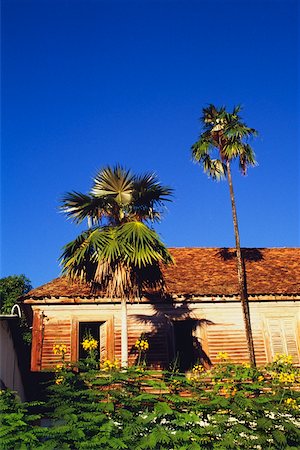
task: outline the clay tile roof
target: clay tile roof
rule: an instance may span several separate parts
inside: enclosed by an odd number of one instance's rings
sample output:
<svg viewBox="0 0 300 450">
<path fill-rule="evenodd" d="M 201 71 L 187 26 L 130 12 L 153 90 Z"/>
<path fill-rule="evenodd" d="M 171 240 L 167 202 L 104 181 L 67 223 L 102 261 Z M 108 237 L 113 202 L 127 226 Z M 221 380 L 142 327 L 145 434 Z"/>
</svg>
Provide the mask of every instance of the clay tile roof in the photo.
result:
<svg viewBox="0 0 300 450">
<path fill-rule="evenodd" d="M 168 293 L 174 295 L 205 295 L 209 296 L 222 295 L 234 295 L 238 293 L 235 251 L 231 249 L 207 248 L 171 248 L 170 250 L 175 259 L 176 264 L 163 269 Z M 253 295 L 258 294 L 300 294 L 300 248 L 266 248 L 256 249 L 242 249 L 246 270 L 248 293 Z M 70 282 L 66 277 L 61 277 L 31 291 L 23 298 L 40 299 L 46 297 L 92 297 L 90 285 L 77 282 Z"/>
</svg>

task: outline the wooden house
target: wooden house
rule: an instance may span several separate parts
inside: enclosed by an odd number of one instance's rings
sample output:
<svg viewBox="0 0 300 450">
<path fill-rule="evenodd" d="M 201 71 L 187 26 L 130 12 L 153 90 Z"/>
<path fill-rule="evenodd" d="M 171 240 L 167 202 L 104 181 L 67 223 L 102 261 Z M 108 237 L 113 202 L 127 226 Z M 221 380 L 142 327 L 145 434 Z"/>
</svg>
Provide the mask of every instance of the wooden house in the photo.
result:
<svg viewBox="0 0 300 450">
<path fill-rule="evenodd" d="M 235 251 L 231 249 L 205 248 L 171 248 L 176 265 L 163 269 L 168 296 L 163 298 L 152 293 L 145 296 L 139 300 L 128 304 L 128 346 L 132 363 L 136 356 L 133 350 L 136 339 L 143 335 L 147 337 L 150 345 L 147 361 L 153 367 L 166 367 L 178 357 L 181 370 L 187 370 L 198 358 L 207 363 L 215 363 L 218 352 L 227 352 L 234 362 L 247 362 L 248 358 L 242 312 L 238 290 Z M 121 331 L 120 300 L 92 294 L 90 285 L 71 282 L 67 278 L 61 277 L 29 292 L 23 299 L 25 304 L 31 306 L 33 314 L 32 371 L 38 371 L 53 368 L 59 357 L 53 354 L 53 345 L 62 343 L 67 346 L 66 359 L 75 362 L 83 355 L 81 343 L 85 332 L 88 328 L 99 342 L 100 359 L 120 360 L 121 346 Z M 258 364 L 272 362 L 275 353 L 286 353 L 292 355 L 295 364 L 300 364 L 300 248 L 265 248 L 261 249 L 243 249 L 243 253 L 256 358 Z"/>
</svg>

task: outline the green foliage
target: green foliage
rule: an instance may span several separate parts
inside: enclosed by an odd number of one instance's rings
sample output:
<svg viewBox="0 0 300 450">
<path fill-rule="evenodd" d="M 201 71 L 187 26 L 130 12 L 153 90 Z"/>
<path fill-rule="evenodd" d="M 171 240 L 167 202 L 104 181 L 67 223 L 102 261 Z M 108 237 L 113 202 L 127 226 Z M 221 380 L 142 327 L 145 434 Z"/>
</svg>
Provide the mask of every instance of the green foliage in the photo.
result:
<svg viewBox="0 0 300 450">
<path fill-rule="evenodd" d="M 41 415 L 32 413 L 33 409 L 41 405 L 37 403 L 28 404 L 19 402 L 12 391 L 0 390 L 0 449 L 3 450 L 38 448 L 39 441 L 38 438 L 38 431 L 39 427 L 35 423 L 40 419 Z"/>
<path fill-rule="evenodd" d="M 13 275 L 0 279 L 0 310 L 1 314 L 9 314 L 13 305 L 15 304 L 19 297 L 27 293 L 32 287 L 29 279 L 24 276 L 26 275 Z"/>
<path fill-rule="evenodd" d="M 239 167 L 242 173 L 246 175 L 247 167 L 256 165 L 255 155 L 247 140 L 257 135 L 257 131 L 247 126 L 242 120 L 240 114 L 241 106 L 236 106 L 230 114 L 224 107 L 218 108 L 211 104 L 207 108 L 203 108 L 201 120 L 203 127 L 203 131 L 198 140 L 192 147 L 192 157 L 194 161 L 202 164 L 204 171 L 212 178 L 218 180 L 226 178 L 227 172 L 227 167 L 226 162 L 230 162 L 237 159 L 239 163 Z"/>
<path fill-rule="evenodd" d="M 16 275 L 10 276 L 0 279 L 0 314 L 10 314 L 11 310 L 13 306 L 21 296 L 29 292 L 32 288 L 30 280 L 22 274 L 23 275 Z M 31 342 L 31 332 L 28 325 L 25 317 L 22 317 L 20 323 L 20 329 L 24 343 L 29 345 Z"/>
<path fill-rule="evenodd" d="M 246 366 L 229 364 L 230 370 L 225 372 L 224 367 L 228 364 L 224 362 L 218 365 L 209 372 L 201 373 L 197 379 L 190 379 L 179 373 L 149 371 L 136 367 L 111 371 L 97 370 L 78 371 L 71 367 L 64 365 L 56 371 L 53 382 L 48 387 L 48 402 L 43 406 L 42 416 L 48 419 L 48 426 L 32 425 L 32 415 L 28 409 L 35 407 L 18 404 L 15 399 L 11 408 L 11 394 L 6 394 L 5 412 L 10 406 L 12 413 L 12 420 L 6 422 L 7 436 L 10 425 L 14 434 L 11 448 L 76 449 L 147 449 L 162 450 L 265 449 L 293 449 L 300 448 L 300 411 L 299 407 L 300 393 L 296 389 L 298 380 L 293 386 L 281 385 L 267 378 L 267 373 L 264 368 L 259 372 L 245 372 Z M 15 413 L 21 411 L 23 424 L 19 432 L 14 423 Z"/>
<path fill-rule="evenodd" d="M 94 282 L 94 286 L 101 285 L 101 289 L 106 291 L 107 295 L 121 298 L 139 295 L 144 285 L 162 287 L 162 276 L 160 268 L 160 262 L 168 264 L 173 261 L 171 255 L 162 242 L 159 235 L 148 225 L 161 218 L 163 203 L 168 200 L 173 190 L 160 184 L 155 174 L 135 175 L 118 165 L 114 167 L 108 166 L 99 171 L 94 180 L 93 187 L 88 195 L 75 192 L 67 193 L 62 201 L 62 211 L 77 224 L 87 219 L 89 227 L 84 231 L 73 241 L 65 245 L 60 259 L 64 274 L 72 278 L 78 278 Z"/>
</svg>

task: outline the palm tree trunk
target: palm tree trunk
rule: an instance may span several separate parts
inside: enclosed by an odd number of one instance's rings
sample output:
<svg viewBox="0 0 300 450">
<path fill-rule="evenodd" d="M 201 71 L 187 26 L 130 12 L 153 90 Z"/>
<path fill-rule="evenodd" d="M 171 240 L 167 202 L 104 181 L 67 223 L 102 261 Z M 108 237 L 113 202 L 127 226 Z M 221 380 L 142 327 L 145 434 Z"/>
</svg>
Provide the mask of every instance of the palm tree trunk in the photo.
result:
<svg viewBox="0 0 300 450">
<path fill-rule="evenodd" d="M 236 247 L 237 265 L 239 288 L 241 300 L 246 336 L 247 343 L 250 361 L 252 366 L 256 366 L 253 338 L 251 326 L 250 314 L 248 300 L 248 296 L 246 286 L 246 280 L 244 266 L 242 260 L 240 241 L 236 208 L 232 179 L 230 166 L 230 162 L 226 160 L 227 172 L 227 177 L 229 185 L 230 195 L 231 200 L 233 221 L 235 238 Z"/>
<path fill-rule="evenodd" d="M 128 341 L 127 320 L 127 303 L 126 298 L 122 298 L 121 301 L 121 366 L 123 367 L 127 367 L 128 365 Z"/>
</svg>

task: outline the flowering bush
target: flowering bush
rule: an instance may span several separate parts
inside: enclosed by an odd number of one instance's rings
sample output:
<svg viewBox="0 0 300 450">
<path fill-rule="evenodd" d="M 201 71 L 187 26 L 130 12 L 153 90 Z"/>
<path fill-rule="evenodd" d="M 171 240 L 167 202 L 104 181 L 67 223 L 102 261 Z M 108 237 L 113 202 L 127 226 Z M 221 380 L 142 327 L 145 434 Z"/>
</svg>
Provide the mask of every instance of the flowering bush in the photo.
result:
<svg viewBox="0 0 300 450">
<path fill-rule="evenodd" d="M 103 371 L 108 372 L 114 371 L 118 369 L 119 368 L 119 364 L 118 360 L 112 361 L 111 361 L 108 359 L 107 359 L 102 362 L 104 363 L 101 363 L 100 367 Z"/>
<path fill-rule="evenodd" d="M 81 360 L 79 365 L 80 369 L 84 370 L 91 369 L 99 369 L 98 348 L 99 341 L 95 339 L 92 335 L 90 331 L 88 331 L 84 336 L 81 345 L 87 354 L 84 360 Z"/>
<path fill-rule="evenodd" d="M 291 365 L 293 362 L 293 358 L 291 355 L 276 353 L 274 357 L 274 362 L 278 368 L 278 366 L 282 366 Z"/>
<path fill-rule="evenodd" d="M 219 392 L 220 395 L 224 395 L 226 399 L 232 396 L 233 398 L 237 392 L 237 388 L 233 385 L 227 385 L 229 386 L 225 386 L 220 389 Z"/>
<path fill-rule="evenodd" d="M 182 382 L 180 380 L 172 378 L 171 383 L 170 381 L 169 388 L 171 393 L 175 393 L 178 394 L 182 388 L 183 386 Z"/>
<path fill-rule="evenodd" d="M 146 363 L 146 353 L 149 349 L 149 345 L 148 340 L 143 337 L 143 334 L 140 339 L 136 340 L 134 347 L 138 354 L 137 360 L 136 364 L 138 365 L 136 366 L 145 365 Z"/>
<path fill-rule="evenodd" d="M 292 362 L 293 360 L 291 355 L 277 353 L 274 357 L 274 361 L 266 367 L 265 372 L 265 378 L 271 378 L 274 385 L 279 384 L 287 385 L 296 383 L 300 383 L 300 376 L 299 371 L 293 366 Z"/>
<path fill-rule="evenodd" d="M 63 383 L 64 379 L 64 377 L 63 376 L 60 376 L 56 377 L 55 383 L 58 385 Z"/>
<path fill-rule="evenodd" d="M 278 377 L 274 379 L 266 368 L 254 369 L 245 364 L 235 364 L 223 361 L 207 371 L 197 363 L 190 373 L 196 380 L 186 379 L 184 374 L 169 372 L 152 372 L 143 367 L 118 370 L 119 364 L 108 359 L 102 362 L 100 377 L 98 370 L 70 371 L 66 364 L 60 364 L 55 370 L 56 377 L 49 388 L 49 399 L 41 412 L 48 421 L 52 419 L 51 426 L 39 427 L 38 423 L 28 419 L 35 407 L 11 402 L 12 395 L 0 404 L 0 419 L 4 425 L 1 430 L 0 450 L 9 450 L 13 448 L 60 449 L 97 449 L 180 450 L 215 450 L 219 449 L 256 450 L 268 449 L 277 450 L 295 450 L 300 448 L 300 392 L 296 389 L 299 369 L 293 368 L 295 382 L 280 382 Z"/>
<path fill-rule="evenodd" d="M 295 381 L 295 374 L 293 373 L 285 373 L 283 372 L 279 374 L 278 378 L 279 382 L 284 383 L 294 383 Z"/>
<path fill-rule="evenodd" d="M 298 410 L 300 409 L 300 407 L 297 403 L 296 399 L 291 398 L 287 398 L 286 400 L 285 398 L 285 403 L 288 407 L 293 409 Z"/>
<path fill-rule="evenodd" d="M 193 382 L 193 381 L 196 382 L 201 380 L 201 376 L 206 373 L 204 367 L 200 364 L 195 364 L 191 371 L 187 373 L 187 379 Z"/>
<path fill-rule="evenodd" d="M 64 364 L 62 363 L 58 363 L 55 367 L 55 372 L 59 372 L 64 368 Z"/>
</svg>

